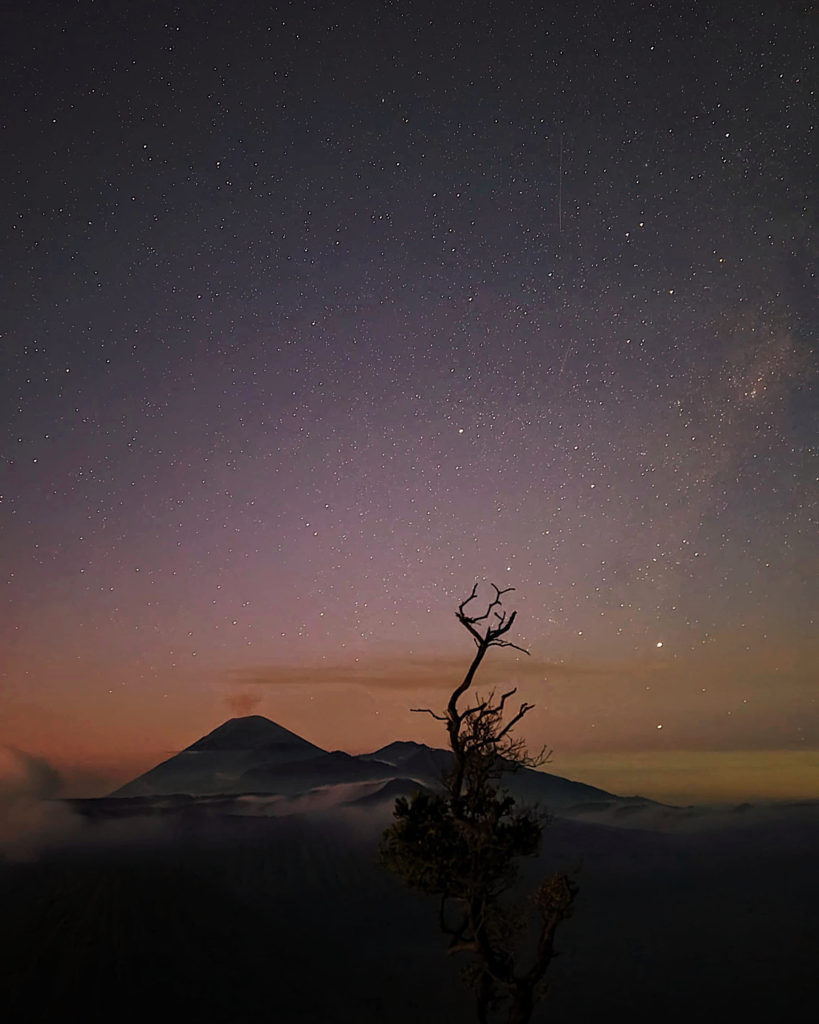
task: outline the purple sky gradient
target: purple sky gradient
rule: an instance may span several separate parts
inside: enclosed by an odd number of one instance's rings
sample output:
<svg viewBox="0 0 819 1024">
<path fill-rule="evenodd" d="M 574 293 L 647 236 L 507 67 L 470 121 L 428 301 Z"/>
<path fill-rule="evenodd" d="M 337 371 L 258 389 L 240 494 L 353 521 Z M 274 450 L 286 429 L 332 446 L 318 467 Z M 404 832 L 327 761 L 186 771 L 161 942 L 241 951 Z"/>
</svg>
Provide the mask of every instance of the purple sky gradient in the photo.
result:
<svg viewBox="0 0 819 1024">
<path fill-rule="evenodd" d="M 184 746 L 238 708 L 252 708 L 324 745 L 363 750 L 411 733 L 434 742 L 433 725 L 408 715 L 419 694 L 441 701 L 472 651 L 452 612 L 477 579 L 516 587 L 517 641 L 531 649 L 531 662 L 496 651 L 487 682 L 512 678 L 536 705 L 526 735 L 564 752 L 816 750 L 819 733 L 816 698 L 816 421 L 813 72 L 803 6 L 746 5 L 740 22 L 704 3 L 666 11 L 618 2 L 591 14 L 572 4 L 516 5 L 514 16 L 463 5 L 322 4 L 314 11 L 251 2 L 234 8 L 126 3 L 103 15 L 93 4 L 21 7 L 4 44 L 6 112 L 2 199 L 5 246 L 0 534 L 5 587 L 0 666 L 1 738 L 58 760 L 141 755 Z"/>
</svg>

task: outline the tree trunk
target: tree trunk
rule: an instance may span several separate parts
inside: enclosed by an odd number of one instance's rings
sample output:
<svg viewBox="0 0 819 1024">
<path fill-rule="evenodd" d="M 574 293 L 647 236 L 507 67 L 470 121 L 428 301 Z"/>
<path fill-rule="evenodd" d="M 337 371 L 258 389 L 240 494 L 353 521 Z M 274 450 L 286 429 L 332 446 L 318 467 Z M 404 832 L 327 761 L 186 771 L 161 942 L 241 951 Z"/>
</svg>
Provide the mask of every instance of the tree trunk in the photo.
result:
<svg viewBox="0 0 819 1024">
<path fill-rule="evenodd" d="M 527 984 L 515 989 L 512 995 L 512 1001 L 507 1019 L 507 1024 L 529 1024 L 534 1008 L 534 993 L 531 985 Z"/>
</svg>

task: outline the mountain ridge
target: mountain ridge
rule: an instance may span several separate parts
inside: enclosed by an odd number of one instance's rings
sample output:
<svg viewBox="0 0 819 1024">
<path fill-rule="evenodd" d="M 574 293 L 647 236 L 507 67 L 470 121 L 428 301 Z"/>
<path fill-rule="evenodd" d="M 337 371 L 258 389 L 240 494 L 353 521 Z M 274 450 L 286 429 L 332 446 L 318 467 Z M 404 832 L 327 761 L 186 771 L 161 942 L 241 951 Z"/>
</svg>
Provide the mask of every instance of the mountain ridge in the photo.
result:
<svg viewBox="0 0 819 1024">
<path fill-rule="evenodd" d="M 262 715 L 232 717 L 173 756 L 112 792 L 108 798 L 193 797 L 239 796 L 243 794 L 297 798 L 354 785 L 373 785 L 377 788 L 367 795 L 366 804 L 377 803 L 381 792 L 386 802 L 398 788 L 404 793 L 412 783 L 421 788 L 437 788 L 452 756 L 448 749 L 431 747 L 413 740 L 397 740 L 371 752 L 357 755 L 323 749 Z M 621 797 L 590 785 L 529 768 L 517 768 L 504 777 L 504 783 L 516 799 L 560 810 L 587 808 L 597 810 L 603 805 L 651 804 L 655 802 L 641 797 Z"/>
</svg>

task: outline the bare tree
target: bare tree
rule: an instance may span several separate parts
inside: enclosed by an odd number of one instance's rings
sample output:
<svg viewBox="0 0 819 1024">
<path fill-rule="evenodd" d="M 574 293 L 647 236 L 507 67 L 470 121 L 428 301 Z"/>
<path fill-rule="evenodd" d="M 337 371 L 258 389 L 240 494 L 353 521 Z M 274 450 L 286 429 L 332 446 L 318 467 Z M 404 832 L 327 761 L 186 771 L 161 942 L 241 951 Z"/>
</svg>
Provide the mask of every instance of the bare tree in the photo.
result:
<svg viewBox="0 0 819 1024">
<path fill-rule="evenodd" d="M 538 853 L 545 817 L 529 809 L 519 808 L 503 786 L 503 775 L 522 766 L 537 767 L 549 759 L 545 749 L 533 757 L 512 730 L 534 706 L 523 701 L 514 713 L 506 709 L 517 688 L 466 703 L 480 665 L 490 647 L 511 647 L 528 655 L 528 651 L 505 639 L 517 617 L 502 610 L 502 597 L 515 588 L 498 589 L 493 583 L 495 595 L 483 614 L 470 614 L 468 607 L 478 596 L 477 583 L 455 613 L 460 623 L 469 631 L 477 650 L 462 682 L 454 689 L 442 714 L 428 708 L 412 708 L 445 724 L 453 757 L 440 793 L 423 792 L 396 801 L 393 822 L 381 838 L 380 861 L 411 886 L 439 897 L 439 925 L 449 938 L 448 953 L 471 956 L 464 975 L 474 991 L 478 1024 L 504 1020 L 507 1024 L 527 1024 L 546 989 L 545 976 L 555 954 L 555 929 L 570 915 L 578 887 L 568 874 L 556 873 L 543 880 L 525 900 L 514 901 L 510 894 L 517 878 L 519 858 Z"/>
</svg>

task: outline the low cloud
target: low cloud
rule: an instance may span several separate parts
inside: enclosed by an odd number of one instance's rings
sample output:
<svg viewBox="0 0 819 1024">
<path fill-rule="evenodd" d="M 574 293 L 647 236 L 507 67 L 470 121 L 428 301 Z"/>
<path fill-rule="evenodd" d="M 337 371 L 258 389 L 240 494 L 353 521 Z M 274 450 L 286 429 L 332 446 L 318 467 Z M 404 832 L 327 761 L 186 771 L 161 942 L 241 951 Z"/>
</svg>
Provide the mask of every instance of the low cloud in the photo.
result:
<svg viewBox="0 0 819 1024">
<path fill-rule="evenodd" d="M 176 842 L 188 834 L 188 823 L 181 817 L 167 816 L 149 807 L 142 814 L 87 817 L 61 796 L 63 789 L 61 774 L 47 761 L 14 747 L 0 745 L 0 864 L 33 861 L 57 851 L 125 850 L 131 853 L 143 852 Z"/>
<path fill-rule="evenodd" d="M 46 760 L 10 746 L 2 746 L 0 750 L 0 859 L 25 860 L 34 858 L 42 847 L 56 840 L 75 834 L 80 827 L 80 822 L 67 806 L 58 799 L 63 786 L 59 772 Z"/>
</svg>

